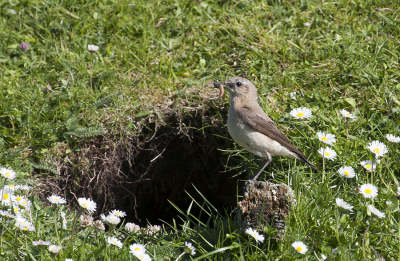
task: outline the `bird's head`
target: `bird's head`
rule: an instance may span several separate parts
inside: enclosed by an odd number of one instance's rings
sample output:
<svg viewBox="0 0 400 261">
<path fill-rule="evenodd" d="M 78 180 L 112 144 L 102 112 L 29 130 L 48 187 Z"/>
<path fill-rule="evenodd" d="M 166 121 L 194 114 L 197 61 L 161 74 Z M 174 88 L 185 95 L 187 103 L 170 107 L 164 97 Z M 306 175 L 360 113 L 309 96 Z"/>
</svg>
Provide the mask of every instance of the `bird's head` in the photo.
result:
<svg viewBox="0 0 400 261">
<path fill-rule="evenodd" d="M 224 88 L 229 91 L 231 98 L 237 98 L 241 100 L 256 100 L 257 98 L 257 89 L 252 82 L 244 78 L 240 77 L 235 77 L 230 79 L 225 82 L 218 82 L 214 83 L 214 86 L 217 87 L 221 84 L 225 86 Z"/>
</svg>

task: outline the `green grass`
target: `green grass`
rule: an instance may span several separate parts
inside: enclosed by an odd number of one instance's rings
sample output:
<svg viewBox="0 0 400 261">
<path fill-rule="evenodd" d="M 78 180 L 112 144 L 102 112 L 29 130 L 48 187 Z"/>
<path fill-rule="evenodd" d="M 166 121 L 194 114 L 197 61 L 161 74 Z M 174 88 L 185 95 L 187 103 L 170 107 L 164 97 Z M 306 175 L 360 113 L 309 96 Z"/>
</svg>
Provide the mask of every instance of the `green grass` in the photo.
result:
<svg viewBox="0 0 400 261">
<path fill-rule="evenodd" d="M 0 163 L 19 172 L 15 184 L 35 184 L 37 178 L 31 176 L 34 167 L 54 172 L 47 160 L 51 157 L 63 158 L 81 149 L 81 141 L 89 141 L 96 135 L 104 133 L 137 135 L 134 127 L 144 119 L 161 123 L 172 114 L 189 114 L 188 106 L 217 107 L 221 104 L 213 99 L 218 93 L 210 88 L 210 82 L 236 76 L 243 76 L 253 81 L 260 92 L 259 102 L 295 145 L 301 149 L 315 165 L 322 169 L 322 159 L 317 151 L 321 146 L 314 133 L 321 131 L 336 134 L 337 142 L 333 147 L 338 153 L 337 160 L 325 162 L 326 182 L 322 182 L 322 171 L 315 175 L 292 160 L 276 157 L 268 168 L 268 181 L 289 183 L 295 192 L 297 203 L 290 211 L 285 240 L 274 244 L 268 237 L 261 245 L 242 233 L 234 218 L 227 213 L 218 213 L 209 205 L 200 202 L 192 208 L 204 208 L 203 214 L 209 216 L 209 223 L 202 223 L 185 210 L 180 213 L 182 220 L 155 236 L 127 233 L 120 229 L 103 232 L 90 228 L 78 228 L 73 243 L 66 238 L 72 233 L 72 223 L 66 231 L 61 229 L 61 218 L 57 216 L 58 233 L 54 228 L 54 208 L 43 206 L 34 193 L 28 194 L 34 203 L 32 211 L 36 232 L 24 233 L 2 220 L 2 259 L 18 259 L 16 251 L 24 255 L 23 260 L 63 260 L 68 257 L 78 260 L 113 260 L 134 260 L 126 245 L 122 250 L 106 246 L 104 236 L 124 234 L 127 245 L 135 242 L 144 243 L 149 254 L 156 260 L 175 260 L 183 251 L 184 241 L 192 242 L 197 250 L 196 258 L 203 256 L 213 260 L 264 260 L 316 260 L 323 254 L 334 260 L 375 260 L 380 256 L 388 260 L 400 259 L 399 203 L 397 192 L 399 172 L 399 144 L 393 144 L 389 156 L 384 156 L 375 173 L 368 173 L 359 165 L 360 161 L 374 158 L 366 146 L 375 139 L 388 144 L 384 136 L 389 133 L 400 136 L 400 74 L 399 63 L 400 5 L 391 1 L 208 1 L 49 1 L 8 1 L 0 2 L 0 152 Z M 62 252 L 56 256 L 31 245 L 32 240 L 47 240 L 64 246 Z M 355 191 L 358 186 L 372 180 L 380 194 L 373 200 L 367 200 Z M 288 115 L 291 110 L 303 106 L 312 109 L 313 117 L 305 121 L 295 120 Z M 337 169 L 344 165 L 353 166 L 358 178 L 344 179 L 337 176 Z M 354 206 L 353 214 L 340 212 L 334 204 L 337 196 Z M 305 255 L 296 254 L 290 244 L 297 240 L 304 242 L 310 248 Z M 339 113 L 339 109 L 346 109 L 357 115 L 357 119 L 349 121 L 347 138 L 345 121 Z M 240 172 L 252 164 L 253 156 L 241 150 L 239 156 L 231 152 L 230 158 L 246 158 Z M 380 220 L 366 210 L 369 203 L 387 214 Z M 87 44 L 99 45 L 99 52 L 89 53 Z M 29 43 L 31 49 L 24 51 L 18 47 L 22 41 Z M 156 27 L 160 18 L 167 18 L 163 25 Z M 68 216 L 71 224 L 75 217 L 72 211 Z M 291 99 L 289 93 L 298 93 L 296 100 Z M 222 121 L 222 112 L 214 117 Z M 65 150 L 58 150 L 61 144 L 65 145 Z M 191 259 L 187 253 L 181 258 Z"/>
</svg>

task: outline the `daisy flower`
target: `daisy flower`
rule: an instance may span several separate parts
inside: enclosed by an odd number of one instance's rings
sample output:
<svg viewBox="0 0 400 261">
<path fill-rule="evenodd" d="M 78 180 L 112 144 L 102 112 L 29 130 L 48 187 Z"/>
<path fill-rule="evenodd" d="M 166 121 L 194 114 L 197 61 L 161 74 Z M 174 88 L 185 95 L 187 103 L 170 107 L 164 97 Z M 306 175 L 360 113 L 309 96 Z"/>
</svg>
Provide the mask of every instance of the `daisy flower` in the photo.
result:
<svg viewBox="0 0 400 261">
<path fill-rule="evenodd" d="M 306 119 L 311 117 L 312 115 L 312 114 L 311 110 L 305 107 L 301 108 L 298 108 L 291 110 L 290 115 L 297 119 Z"/>
<path fill-rule="evenodd" d="M 378 194 L 378 190 L 374 185 L 370 184 L 363 184 L 365 185 L 361 185 L 359 189 L 360 189 L 360 193 L 366 198 L 375 198 Z"/>
<path fill-rule="evenodd" d="M 99 50 L 99 46 L 95 45 L 88 45 L 88 50 L 94 52 L 100 51 Z"/>
<path fill-rule="evenodd" d="M 290 92 L 289 94 L 291 99 L 297 100 L 296 96 L 296 92 Z"/>
<path fill-rule="evenodd" d="M 83 198 L 79 198 L 78 201 L 79 205 L 83 208 L 86 209 L 89 213 L 93 213 L 96 210 L 97 206 L 95 202 L 90 199 Z"/>
<path fill-rule="evenodd" d="M 10 185 L 5 185 L 4 188 L 6 190 L 13 191 L 13 192 L 18 189 L 18 188 L 19 187 L 12 184 L 8 184 Z"/>
<path fill-rule="evenodd" d="M 111 212 L 110 210 L 110 215 L 113 215 L 119 217 L 124 217 L 126 216 L 126 212 L 118 210 L 112 210 Z"/>
<path fill-rule="evenodd" d="M 327 258 L 328 257 L 323 254 L 321 254 L 321 256 L 322 260 L 326 260 Z"/>
<path fill-rule="evenodd" d="M 146 227 L 146 232 L 148 235 L 152 235 L 155 234 L 161 230 L 161 226 L 157 225 L 150 225 Z"/>
<path fill-rule="evenodd" d="M 11 204 L 11 200 L 13 196 L 13 195 L 12 191 L 11 191 L 4 189 L 0 191 L 0 194 L 1 202 L 3 205 L 10 206 Z"/>
<path fill-rule="evenodd" d="M 297 252 L 303 254 L 305 254 L 307 251 L 308 250 L 306 245 L 303 242 L 299 241 L 294 241 L 296 242 L 292 243 L 292 247 L 294 247 Z"/>
<path fill-rule="evenodd" d="M 329 159 L 333 161 L 336 158 L 337 154 L 334 150 L 329 147 L 323 148 L 322 146 L 318 151 L 324 158 Z"/>
<path fill-rule="evenodd" d="M 0 210 L 0 216 L 1 216 L 7 219 L 11 219 L 15 218 L 15 216 L 11 214 L 8 210 Z"/>
<path fill-rule="evenodd" d="M 20 216 L 17 216 L 15 220 L 15 227 L 16 227 L 24 231 L 35 231 L 35 227 L 28 221 L 24 218 Z"/>
<path fill-rule="evenodd" d="M 5 178 L 11 180 L 15 178 L 16 174 L 13 170 L 5 168 L 0 168 L 0 174 Z"/>
<path fill-rule="evenodd" d="M 391 134 L 387 134 L 386 137 L 389 142 L 400 143 L 400 137 L 395 136 Z"/>
<path fill-rule="evenodd" d="M 67 225 L 66 214 L 65 212 L 61 211 L 61 214 L 60 212 L 62 219 L 62 225 L 63 229 L 67 229 Z"/>
<path fill-rule="evenodd" d="M 360 162 L 360 163 L 367 171 L 371 171 L 376 169 L 376 164 L 374 164 L 369 160 L 364 161 Z"/>
<path fill-rule="evenodd" d="M 372 213 L 378 217 L 379 218 L 383 218 L 385 217 L 385 213 L 382 212 L 377 209 L 373 206 L 372 205 L 368 205 L 368 208 L 371 212 Z"/>
<path fill-rule="evenodd" d="M 340 109 L 340 113 L 341 113 L 343 117 L 348 118 L 354 119 L 357 117 L 353 115 L 346 110 L 342 109 L 341 111 Z"/>
<path fill-rule="evenodd" d="M 261 242 L 262 244 L 264 240 L 264 236 L 259 234 L 256 230 L 254 230 L 251 228 L 247 228 L 246 231 L 246 233 L 251 235 L 256 241 L 257 242 Z"/>
<path fill-rule="evenodd" d="M 398 186 L 397 191 L 398 196 L 400 196 L 400 186 L 399 188 Z"/>
<path fill-rule="evenodd" d="M 110 214 L 111 215 L 106 216 L 103 214 L 101 214 L 101 220 L 104 222 L 106 222 L 112 225 L 116 225 L 120 223 L 121 219 L 118 217 L 114 215 Z"/>
<path fill-rule="evenodd" d="M 30 208 L 32 205 L 31 201 L 26 199 L 22 199 L 19 203 L 19 206 L 23 208 Z"/>
<path fill-rule="evenodd" d="M 381 142 L 377 141 L 373 141 L 369 144 L 368 148 L 371 149 L 369 150 L 375 154 L 376 158 L 382 156 L 388 152 L 386 145 Z"/>
<path fill-rule="evenodd" d="M 145 249 L 144 245 L 140 244 L 132 244 L 130 247 L 130 252 L 136 256 L 140 255 L 141 254 L 145 253 Z"/>
<path fill-rule="evenodd" d="M 326 144 L 331 145 L 336 142 L 335 136 L 336 135 L 322 132 L 317 132 L 318 139 L 322 142 Z"/>
<path fill-rule="evenodd" d="M 32 244 L 35 246 L 47 245 L 51 245 L 51 242 L 47 241 L 40 240 L 38 241 L 32 241 Z"/>
<path fill-rule="evenodd" d="M 61 246 L 54 245 L 50 245 L 49 247 L 49 251 L 54 254 L 56 254 L 60 252 L 61 250 Z"/>
<path fill-rule="evenodd" d="M 340 208 L 344 210 L 349 210 L 351 213 L 352 211 L 353 206 L 352 206 L 343 200 L 339 198 L 336 198 L 336 205 Z"/>
<path fill-rule="evenodd" d="M 193 244 L 189 242 L 185 242 L 185 252 L 191 255 L 195 255 L 196 253 L 195 247 L 191 245 Z"/>
<path fill-rule="evenodd" d="M 53 194 L 52 196 L 48 197 L 48 199 L 50 202 L 50 203 L 58 205 L 59 204 L 65 204 L 66 202 L 67 201 L 63 198 L 59 196 Z"/>
<path fill-rule="evenodd" d="M 142 253 L 138 255 L 135 256 L 141 261 L 151 261 L 151 257 L 147 254 L 146 253 Z"/>
<path fill-rule="evenodd" d="M 351 178 L 355 177 L 355 173 L 354 169 L 350 166 L 345 166 L 340 168 L 339 167 L 338 173 L 339 171 L 340 176 L 348 178 Z"/>
<path fill-rule="evenodd" d="M 107 241 L 109 245 L 114 245 L 120 248 L 122 248 L 123 245 L 122 242 L 115 237 L 108 237 Z"/>
<path fill-rule="evenodd" d="M 129 223 L 129 222 L 125 224 L 125 230 L 131 233 L 136 233 L 141 229 L 140 226 L 137 225 L 133 223 Z"/>
</svg>

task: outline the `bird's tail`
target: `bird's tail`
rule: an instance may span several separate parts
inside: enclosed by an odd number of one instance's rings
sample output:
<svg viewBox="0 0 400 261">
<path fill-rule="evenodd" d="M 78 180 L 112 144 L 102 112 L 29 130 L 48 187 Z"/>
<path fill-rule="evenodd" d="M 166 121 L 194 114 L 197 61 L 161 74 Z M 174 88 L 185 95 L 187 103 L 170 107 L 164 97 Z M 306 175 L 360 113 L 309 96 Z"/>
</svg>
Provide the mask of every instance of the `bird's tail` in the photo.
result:
<svg viewBox="0 0 400 261">
<path fill-rule="evenodd" d="M 318 172 L 319 171 L 317 167 L 312 164 L 312 163 L 308 161 L 306 157 L 303 153 L 299 151 L 300 152 L 296 152 L 297 157 L 295 157 L 308 165 L 313 169 Z"/>
<path fill-rule="evenodd" d="M 303 160 L 303 162 L 310 166 L 311 168 L 318 172 L 318 168 L 312 164 L 312 163 L 307 160 Z"/>
</svg>

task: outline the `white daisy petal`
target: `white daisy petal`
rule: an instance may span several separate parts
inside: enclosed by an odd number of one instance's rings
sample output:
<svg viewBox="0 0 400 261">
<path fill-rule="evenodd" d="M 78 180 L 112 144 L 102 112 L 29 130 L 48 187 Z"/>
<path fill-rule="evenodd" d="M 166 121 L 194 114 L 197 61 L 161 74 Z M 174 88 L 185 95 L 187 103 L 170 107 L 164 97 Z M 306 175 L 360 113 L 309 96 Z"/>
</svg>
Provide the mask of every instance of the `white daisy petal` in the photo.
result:
<svg viewBox="0 0 400 261">
<path fill-rule="evenodd" d="M 88 45 L 88 50 L 94 52 L 100 51 L 99 50 L 99 46 L 95 45 Z"/>
<path fill-rule="evenodd" d="M 257 243 L 259 242 L 263 243 L 264 239 L 264 236 L 259 234 L 256 230 L 254 230 L 251 228 L 247 228 L 246 231 L 246 233 L 251 235 L 256 241 Z"/>
<path fill-rule="evenodd" d="M 52 196 L 48 197 L 48 199 L 50 202 L 50 203 L 58 205 L 59 204 L 65 204 L 66 202 L 67 201 L 63 198 L 59 196 L 53 194 Z"/>
<path fill-rule="evenodd" d="M 354 169 L 350 166 L 345 166 L 340 168 L 339 167 L 338 173 L 339 171 L 340 176 L 348 178 L 351 178 L 355 177 L 355 173 Z"/>
<path fill-rule="evenodd" d="M 79 198 L 78 201 L 79 205 L 84 209 L 86 209 L 89 213 L 93 213 L 96 209 L 97 208 L 97 204 L 93 201 L 90 199 L 83 198 Z"/>
<path fill-rule="evenodd" d="M 377 209 L 373 206 L 372 205 L 368 205 L 368 208 L 371 212 L 372 213 L 378 217 L 379 218 L 383 218 L 385 217 L 385 213 L 382 212 Z"/>
<path fill-rule="evenodd" d="M 113 215 L 119 217 L 124 217 L 126 216 L 126 212 L 118 210 L 112 210 L 111 212 L 110 210 L 110 215 Z"/>
<path fill-rule="evenodd" d="M 395 136 L 391 134 L 387 134 L 386 137 L 389 142 L 398 143 L 400 143 L 400 137 Z"/>
<path fill-rule="evenodd" d="M 344 210 L 350 210 L 348 211 L 352 212 L 353 206 L 352 206 L 343 200 L 339 198 L 336 198 L 336 205 L 340 208 Z"/>
<path fill-rule="evenodd" d="M 361 185 L 359 189 L 360 189 L 360 193 L 366 198 L 375 198 L 378 194 L 378 190 L 374 185 L 370 184 L 363 184 L 365 185 Z"/>
<path fill-rule="evenodd" d="M 359 163 L 368 171 L 372 171 L 376 169 L 376 164 L 373 164 L 370 160 L 366 160 Z"/>
<path fill-rule="evenodd" d="M 303 254 L 305 254 L 306 253 L 308 249 L 306 245 L 303 242 L 299 241 L 294 241 L 296 242 L 292 243 L 292 247 L 294 247 L 297 252 Z"/>
<path fill-rule="evenodd" d="M 120 248 L 122 248 L 123 245 L 122 242 L 115 237 L 108 237 L 107 239 L 107 243 L 110 245 L 114 245 Z"/>
<path fill-rule="evenodd" d="M 297 119 L 306 119 L 311 117 L 312 115 L 312 114 L 311 110 L 305 107 L 301 108 L 299 108 L 293 109 L 290 113 L 290 115 Z"/>
<path fill-rule="evenodd" d="M 322 146 L 318 151 L 324 158 L 334 161 L 332 160 L 336 159 L 337 154 L 334 150 L 329 147 L 323 148 Z"/>
<path fill-rule="evenodd" d="M 322 132 L 317 132 L 318 139 L 322 142 L 326 144 L 331 145 L 336 142 L 335 136 L 336 135 Z"/>
<path fill-rule="evenodd" d="M 185 248 L 186 246 L 185 252 L 191 255 L 195 255 L 196 253 L 195 247 L 191 244 L 193 243 L 187 242 L 185 242 Z"/>
<path fill-rule="evenodd" d="M 388 150 L 385 144 L 381 142 L 377 141 L 373 141 L 369 144 L 368 149 L 369 147 L 370 151 L 374 153 L 376 157 L 378 157 L 382 156 L 388 152 Z"/>
<path fill-rule="evenodd" d="M 341 111 L 340 109 L 340 113 L 341 113 L 343 117 L 348 118 L 354 119 L 357 117 L 353 115 L 346 110 L 342 109 Z"/>
<path fill-rule="evenodd" d="M 0 173 L 3 177 L 7 179 L 12 180 L 15 178 L 16 174 L 13 170 L 5 168 L 0 168 Z"/>
</svg>

